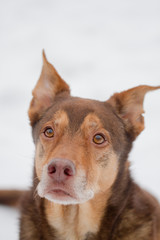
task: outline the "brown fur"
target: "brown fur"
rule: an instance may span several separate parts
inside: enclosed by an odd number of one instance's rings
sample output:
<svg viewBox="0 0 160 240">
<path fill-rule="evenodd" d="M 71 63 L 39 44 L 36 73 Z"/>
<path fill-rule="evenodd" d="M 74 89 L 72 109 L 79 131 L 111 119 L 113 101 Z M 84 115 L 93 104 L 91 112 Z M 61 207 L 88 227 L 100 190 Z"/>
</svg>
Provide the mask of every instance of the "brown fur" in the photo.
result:
<svg viewBox="0 0 160 240">
<path fill-rule="evenodd" d="M 0 190 L 0 204 L 9 205 L 7 206 L 15 207 L 19 208 L 20 206 L 20 199 L 24 196 L 22 195 L 26 192 L 25 191 L 17 190 Z"/>
<path fill-rule="evenodd" d="M 156 90 L 160 87 L 141 86 L 119 93 L 114 94 L 109 100 L 105 102 L 71 97 L 68 85 L 63 81 L 54 68 L 47 60 L 43 51 L 43 66 L 40 78 L 36 86 L 33 91 L 33 98 L 30 105 L 29 112 L 30 121 L 33 131 L 33 137 L 36 149 L 35 158 L 35 167 L 33 177 L 33 186 L 29 192 L 22 198 L 21 203 L 20 240 L 122 240 L 160 240 L 160 207 L 158 202 L 152 196 L 141 189 L 132 181 L 129 168 L 128 155 L 132 147 L 132 143 L 144 128 L 143 109 L 143 102 L 145 94 L 149 91 Z M 56 164 L 66 162 L 74 167 L 75 171 L 73 175 L 65 176 L 66 180 L 61 180 L 60 175 L 55 179 L 49 176 L 47 170 L 50 164 L 56 160 Z M 100 144 L 96 144 L 93 140 L 96 134 L 103 136 L 104 141 Z M 54 137 L 48 138 L 44 133 L 48 127 L 53 129 Z"/>
</svg>

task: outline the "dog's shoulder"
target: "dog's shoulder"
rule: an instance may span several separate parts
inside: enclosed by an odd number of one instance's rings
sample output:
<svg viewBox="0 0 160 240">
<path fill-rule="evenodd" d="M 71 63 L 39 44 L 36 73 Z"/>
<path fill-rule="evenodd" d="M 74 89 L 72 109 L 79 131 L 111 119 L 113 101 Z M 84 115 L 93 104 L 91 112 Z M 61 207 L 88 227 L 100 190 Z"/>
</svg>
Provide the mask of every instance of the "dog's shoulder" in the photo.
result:
<svg viewBox="0 0 160 240">
<path fill-rule="evenodd" d="M 137 185 L 133 183 L 133 187 L 127 203 L 125 208 L 124 209 L 117 222 L 117 226 L 115 231 L 113 234 L 113 238 L 114 240 L 121 239 L 127 240 L 138 239 L 143 239 L 147 240 L 154 239 L 158 240 L 157 236 L 160 237 L 160 206 L 158 202 L 154 197 L 144 190 L 142 189 Z M 116 237 L 118 236 L 119 238 Z"/>
</svg>

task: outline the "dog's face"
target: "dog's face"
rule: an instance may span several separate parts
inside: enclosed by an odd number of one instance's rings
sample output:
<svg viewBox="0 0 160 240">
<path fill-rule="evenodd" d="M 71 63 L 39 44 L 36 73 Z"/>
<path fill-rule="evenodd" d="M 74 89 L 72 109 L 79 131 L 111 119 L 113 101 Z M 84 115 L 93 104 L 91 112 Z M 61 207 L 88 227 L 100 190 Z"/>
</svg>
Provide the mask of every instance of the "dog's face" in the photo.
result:
<svg viewBox="0 0 160 240">
<path fill-rule="evenodd" d="M 36 126 L 34 130 L 34 134 L 36 145 L 36 171 L 40 182 L 38 186 L 38 193 L 41 197 L 45 197 L 52 201 L 65 204 L 81 203 L 90 199 L 97 193 L 108 190 L 112 185 L 116 177 L 118 169 L 118 162 L 120 150 L 125 144 L 123 124 L 119 120 L 113 112 L 111 107 L 106 104 L 94 101 L 74 98 L 67 96 L 63 96 L 63 100 L 55 99 L 55 103 L 45 114 Z"/>
<path fill-rule="evenodd" d="M 131 147 L 131 143 L 144 128 L 144 124 L 142 115 L 143 111 L 143 99 L 146 92 L 157 88 L 145 86 L 135 88 L 119 94 L 116 94 L 107 101 L 103 102 L 71 97 L 69 91 L 69 87 L 60 77 L 51 64 L 47 62 L 45 55 L 43 55 L 44 63 L 40 78 L 33 92 L 33 98 L 30 106 L 29 113 L 31 124 L 33 128 L 33 136 L 36 147 L 35 162 L 36 173 L 39 180 L 37 189 L 39 196 L 61 204 L 76 204 L 85 202 L 92 198 L 97 194 L 109 192 L 117 177 L 121 164 L 121 169 L 125 167 L 125 163 L 126 157 Z"/>
</svg>

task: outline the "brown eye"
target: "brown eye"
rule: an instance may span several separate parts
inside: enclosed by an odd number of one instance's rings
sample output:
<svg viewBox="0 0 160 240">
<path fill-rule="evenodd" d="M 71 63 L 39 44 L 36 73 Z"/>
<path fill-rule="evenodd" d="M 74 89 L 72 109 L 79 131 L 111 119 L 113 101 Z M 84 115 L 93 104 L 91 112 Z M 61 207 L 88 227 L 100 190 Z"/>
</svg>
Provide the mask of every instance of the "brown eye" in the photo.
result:
<svg viewBox="0 0 160 240">
<path fill-rule="evenodd" d="M 104 143 L 106 141 L 105 137 L 101 134 L 97 134 L 93 137 L 93 141 L 95 144 L 99 144 L 99 145 Z"/>
<path fill-rule="evenodd" d="M 50 138 L 54 137 L 54 132 L 52 128 L 49 127 L 45 129 L 44 134 L 46 137 Z"/>
</svg>

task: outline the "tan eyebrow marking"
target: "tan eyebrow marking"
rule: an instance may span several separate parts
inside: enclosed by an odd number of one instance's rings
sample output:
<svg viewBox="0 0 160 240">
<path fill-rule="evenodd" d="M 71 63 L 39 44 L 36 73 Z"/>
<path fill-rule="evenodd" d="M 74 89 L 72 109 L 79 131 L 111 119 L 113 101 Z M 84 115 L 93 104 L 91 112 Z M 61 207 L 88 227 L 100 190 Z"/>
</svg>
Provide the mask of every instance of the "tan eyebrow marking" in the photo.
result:
<svg viewBox="0 0 160 240">
<path fill-rule="evenodd" d="M 55 126 L 59 126 L 63 129 L 68 126 L 69 122 L 69 120 L 67 114 L 64 110 L 60 110 L 56 112 L 53 118 L 53 123 L 54 121 Z"/>
<path fill-rule="evenodd" d="M 90 130 L 89 131 L 93 129 L 93 130 L 97 128 L 98 130 L 98 128 L 102 128 L 103 127 L 101 122 L 99 118 L 93 113 L 91 113 L 87 115 L 84 120 L 81 126 L 81 129 L 85 131 L 86 131 Z"/>
</svg>

